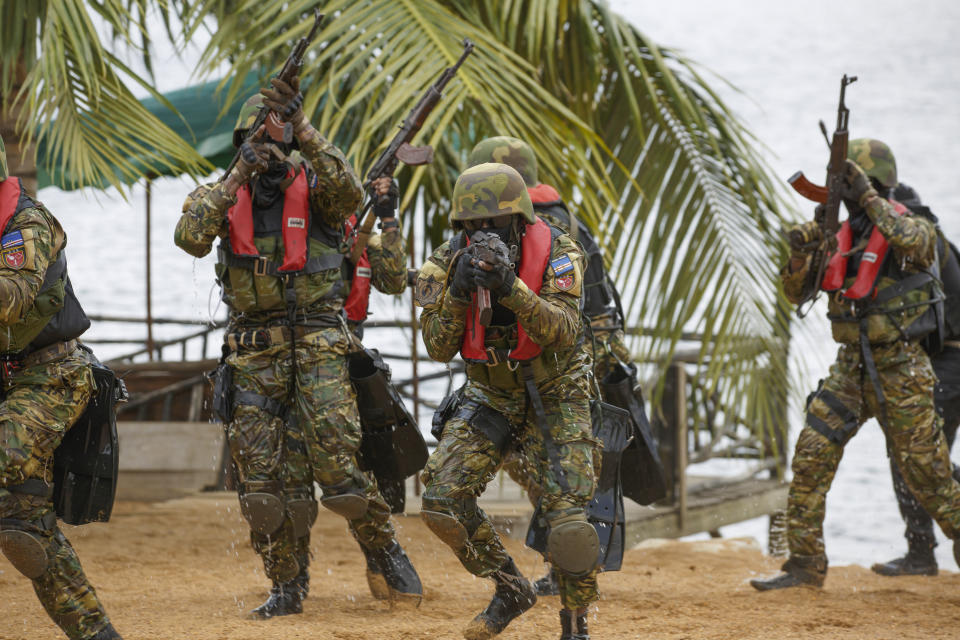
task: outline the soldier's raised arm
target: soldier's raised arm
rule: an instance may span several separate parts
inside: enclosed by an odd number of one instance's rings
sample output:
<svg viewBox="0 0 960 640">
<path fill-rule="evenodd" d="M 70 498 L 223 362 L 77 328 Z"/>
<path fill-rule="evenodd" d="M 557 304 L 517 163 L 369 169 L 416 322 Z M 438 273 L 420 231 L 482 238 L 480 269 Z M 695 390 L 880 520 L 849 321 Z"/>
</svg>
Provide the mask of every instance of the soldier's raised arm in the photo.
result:
<svg viewBox="0 0 960 640">
<path fill-rule="evenodd" d="M 315 174 L 315 179 L 311 180 L 310 189 L 311 199 L 318 207 L 325 221 L 332 226 L 339 226 L 356 210 L 362 199 L 361 183 L 356 173 L 341 151 L 316 130 L 302 111 L 303 96 L 299 90 L 299 77 L 294 77 L 289 85 L 278 78 L 270 79 L 274 89 L 262 89 L 264 103 L 278 114 L 280 118 L 290 124 L 303 156 L 307 159 Z"/>
</svg>

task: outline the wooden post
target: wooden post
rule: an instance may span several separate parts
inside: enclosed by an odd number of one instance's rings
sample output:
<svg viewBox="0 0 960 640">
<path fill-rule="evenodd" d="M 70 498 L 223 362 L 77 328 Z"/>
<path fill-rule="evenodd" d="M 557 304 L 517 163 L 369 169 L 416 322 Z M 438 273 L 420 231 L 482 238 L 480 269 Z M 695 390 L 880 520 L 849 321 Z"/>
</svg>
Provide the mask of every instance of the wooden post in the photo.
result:
<svg viewBox="0 0 960 640">
<path fill-rule="evenodd" d="M 154 344 L 152 328 L 152 301 L 151 278 L 151 204 L 152 178 L 148 176 L 146 180 L 146 246 L 145 254 L 146 266 L 146 329 L 147 333 L 146 344 L 149 361 L 154 361 Z"/>
<path fill-rule="evenodd" d="M 682 536 L 686 522 L 687 502 L 687 483 L 686 476 L 687 454 L 687 408 L 686 385 L 686 373 L 683 363 L 677 360 L 674 364 L 676 374 L 675 387 L 676 434 L 675 455 L 678 507 L 678 526 Z"/>
<path fill-rule="evenodd" d="M 411 287 L 410 309 L 411 331 L 411 354 L 412 376 L 413 415 L 418 431 L 419 429 L 420 405 L 418 363 L 418 328 L 415 299 L 415 289 Z M 415 246 L 412 226 L 408 241 L 408 252 L 411 269 L 415 267 Z M 414 475 L 414 495 L 419 496 L 421 492 L 419 473 Z"/>
</svg>

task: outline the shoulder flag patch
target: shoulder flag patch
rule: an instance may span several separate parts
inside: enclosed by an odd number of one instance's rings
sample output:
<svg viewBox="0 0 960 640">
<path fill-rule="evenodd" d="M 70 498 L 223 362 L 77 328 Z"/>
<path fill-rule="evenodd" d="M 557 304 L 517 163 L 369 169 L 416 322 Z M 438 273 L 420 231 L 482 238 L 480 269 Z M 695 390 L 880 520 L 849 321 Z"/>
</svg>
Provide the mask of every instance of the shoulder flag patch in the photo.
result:
<svg viewBox="0 0 960 640">
<path fill-rule="evenodd" d="M 15 269 L 19 269 L 24 265 L 26 256 L 23 237 L 21 231 L 16 231 L 0 237 L 0 266 L 4 266 Z"/>
<path fill-rule="evenodd" d="M 550 262 L 550 264 L 553 269 L 555 276 L 560 276 L 574 269 L 572 262 L 566 254 Z"/>
</svg>

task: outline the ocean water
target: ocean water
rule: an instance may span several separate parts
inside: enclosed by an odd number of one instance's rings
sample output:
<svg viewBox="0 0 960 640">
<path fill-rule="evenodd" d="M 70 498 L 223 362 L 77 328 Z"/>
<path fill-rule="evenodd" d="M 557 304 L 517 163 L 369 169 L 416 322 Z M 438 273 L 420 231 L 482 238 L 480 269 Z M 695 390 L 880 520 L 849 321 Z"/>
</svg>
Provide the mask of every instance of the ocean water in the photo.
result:
<svg viewBox="0 0 960 640">
<path fill-rule="evenodd" d="M 828 157 L 816 123 L 821 118 L 833 129 L 840 77 L 844 72 L 860 78 L 847 92 L 852 137 L 876 137 L 887 141 L 897 155 L 901 178 L 916 188 L 941 219 L 942 226 L 953 239 L 960 239 L 960 194 L 953 178 L 956 161 L 953 147 L 960 139 L 960 45 L 954 36 L 960 26 L 960 4 L 939 0 L 908 4 L 888 0 L 833 2 L 818 0 L 790 4 L 755 0 L 675 0 L 669 4 L 623 0 L 609 2 L 656 42 L 674 48 L 729 81 L 733 87 L 717 81 L 714 87 L 758 137 L 758 150 L 783 179 L 799 168 L 819 183 Z M 79 297 L 91 313 L 142 317 L 145 311 L 145 192 L 141 183 L 126 201 L 114 192 L 43 190 L 38 196 L 59 218 L 68 232 L 71 275 Z M 827 550 L 832 564 L 868 564 L 900 554 L 904 548 L 902 528 L 891 488 L 882 434 L 873 420 L 850 443 L 831 492 L 826 523 Z M 195 185 L 186 179 L 166 178 L 154 182 L 152 199 L 153 315 L 202 321 L 225 317 L 213 278 L 213 258 L 192 259 L 173 246 L 172 235 L 184 197 Z M 801 322 L 793 366 L 804 373 L 804 383 L 793 400 L 791 431 L 800 428 L 800 400 L 826 371 L 835 354 L 822 305 Z M 156 68 L 165 70 L 157 82 L 164 91 L 184 85 L 192 70 L 189 59 L 199 48 L 192 47 L 186 62 L 171 58 Z M 409 319 L 409 294 L 397 299 L 374 296 L 372 320 Z M 409 331 L 369 331 L 367 342 L 389 352 L 410 352 Z M 87 338 L 143 338 L 143 326 L 99 322 L 87 333 Z M 766 542 L 766 520 L 759 519 L 723 528 L 723 536 L 752 536 Z M 442 378 L 423 385 L 421 393 L 439 399 L 448 383 Z M 157 340 L 184 334 L 183 328 L 158 324 L 154 332 Z M 954 569 L 949 544 L 941 544 L 937 552 L 942 568 Z M 790 194 L 798 217 L 809 217 L 813 208 Z M 96 348 L 103 358 L 129 351 L 130 346 Z M 420 373 L 443 372 L 443 366 L 423 362 Z M 410 368 L 401 363 L 395 367 L 396 378 L 407 378 Z M 196 343 L 187 354 L 191 359 L 202 356 Z M 209 345 L 207 357 L 216 356 L 216 345 Z M 429 416 L 423 415 L 420 424 L 429 426 Z"/>
</svg>

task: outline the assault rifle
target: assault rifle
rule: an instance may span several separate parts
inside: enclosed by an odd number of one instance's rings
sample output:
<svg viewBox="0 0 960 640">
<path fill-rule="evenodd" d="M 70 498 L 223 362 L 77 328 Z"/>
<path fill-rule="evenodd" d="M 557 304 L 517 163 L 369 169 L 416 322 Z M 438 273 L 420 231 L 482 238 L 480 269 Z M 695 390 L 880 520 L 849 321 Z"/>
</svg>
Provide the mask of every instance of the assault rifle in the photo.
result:
<svg viewBox="0 0 960 640">
<path fill-rule="evenodd" d="M 846 86 L 856 81 L 856 76 L 849 77 L 845 74 L 841 81 L 836 130 L 827 142 L 830 149 L 830 159 L 828 167 L 825 186 L 819 186 L 812 183 L 799 170 L 787 180 L 795 190 L 803 196 L 822 205 L 817 207 L 815 220 L 822 230 L 822 237 L 812 254 L 812 259 L 797 310 L 798 316 L 802 318 L 808 312 L 819 293 L 820 287 L 827 264 L 837 248 L 836 234 L 839 228 L 839 211 L 844 187 L 849 133 L 848 129 L 849 109 L 844 105 Z M 823 137 L 827 139 L 826 124 L 821 120 L 819 124 Z M 802 244 L 801 239 L 790 237 L 792 245 Z M 805 310 L 801 307 L 810 300 L 812 304 Z"/>
<path fill-rule="evenodd" d="M 471 237 L 471 243 L 468 249 L 470 254 L 474 260 L 481 261 L 491 266 L 508 265 L 513 269 L 509 247 L 495 234 L 477 230 Z M 492 319 L 492 309 L 489 289 L 477 286 L 477 300 L 479 321 L 482 326 L 489 326 Z M 462 259 L 468 259 L 467 255 Z"/>
<path fill-rule="evenodd" d="M 293 48 L 280 71 L 275 77 L 290 85 L 291 78 L 298 75 L 303 64 L 303 59 L 310 45 L 316 34 L 325 15 L 314 9 L 314 23 L 308 35 L 301 38 Z M 266 122 L 272 110 L 264 104 L 260 108 L 256 119 L 251 127 L 247 131 L 244 142 L 253 142 L 258 131 Z M 292 140 L 292 128 L 278 120 L 277 126 L 282 126 L 284 142 L 289 144 Z M 239 147 L 234 156 L 221 177 L 221 181 L 230 173 L 240 158 Z"/>
<path fill-rule="evenodd" d="M 367 173 L 363 190 L 369 194 L 358 218 L 351 250 L 351 260 L 356 263 L 366 246 L 375 220 L 374 216 L 367 216 L 376 196 L 370 194 L 370 186 L 373 181 L 382 177 L 392 177 L 399 161 L 411 166 L 427 165 L 433 160 L 433 148 L 428 145 L 414 146 L 409 143 L 420 130 L 426 119 L 441 99 L 443 90 L 452 79 L 469 54 L 474 50 L 474 44 L 468 39 L 463 39 L 464 52 L 453 66 L 445 69 L 437 80 L 420 99 L 400 126 L 400 129 Z"/>
</svg>

